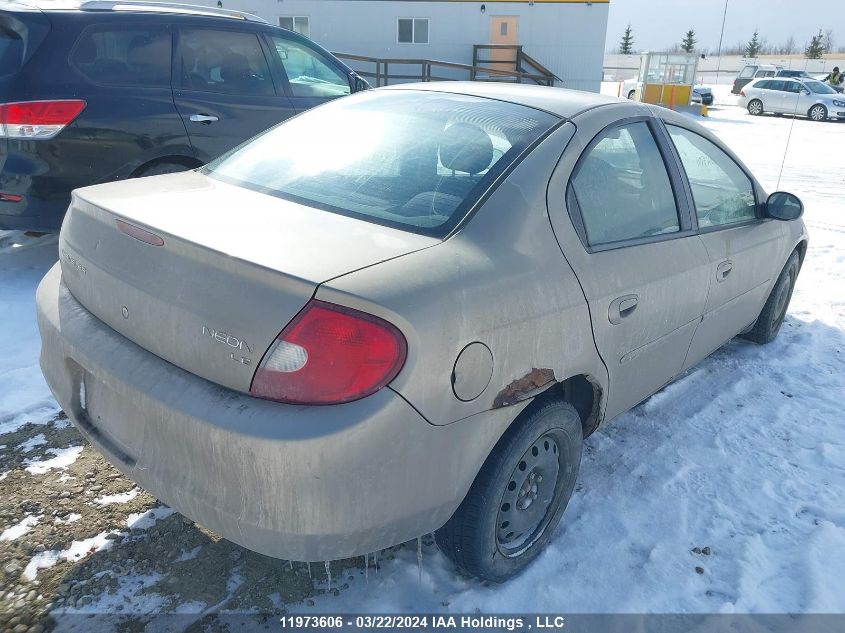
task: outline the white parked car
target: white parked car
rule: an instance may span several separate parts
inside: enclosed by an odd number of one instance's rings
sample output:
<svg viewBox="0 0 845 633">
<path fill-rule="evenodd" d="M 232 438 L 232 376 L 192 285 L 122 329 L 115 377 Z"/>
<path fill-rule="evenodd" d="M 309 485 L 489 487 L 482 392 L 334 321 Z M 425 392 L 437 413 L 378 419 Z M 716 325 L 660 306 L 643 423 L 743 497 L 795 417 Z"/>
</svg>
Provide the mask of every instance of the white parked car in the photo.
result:
<svg viewBox="0 0 845 633">
<path fill-rule="evenodd" d="M 739 104 L 744 107 L 753 115 L 760 115 L 766 112 L 806 116 L 815 121 L 845 119 L 845 97 L 827 84 L 811 79 L 769 78 L 755 81 L 741 90 Z"/>
</svg>

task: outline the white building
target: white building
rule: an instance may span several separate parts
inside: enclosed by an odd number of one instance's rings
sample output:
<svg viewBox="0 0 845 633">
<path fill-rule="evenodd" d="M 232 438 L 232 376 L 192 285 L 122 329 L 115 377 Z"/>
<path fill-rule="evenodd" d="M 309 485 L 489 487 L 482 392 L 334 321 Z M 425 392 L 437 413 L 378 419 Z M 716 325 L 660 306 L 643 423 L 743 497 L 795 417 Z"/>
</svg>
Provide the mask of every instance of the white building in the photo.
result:
<svg viewBox="0 0 845 633">
<path fill-rule="evenodd" d="M 221 0 L 224 7 L 254 13 L 273 23 L 303 33 L 331 51 L 379 58 L 424 59 L 473 64 L 473 45 L 493 44 L 522 45 L 523 51 L 560 78 L 556 85 L 596 92 L 600 89 L 609 0 L 269 0 Z M 513 50 L 479 51 L 479 58 L 514 60 Z M 434 67 L 431 75 L 467 79 L 469 73 Z M 419 74 L 420 67 L 391 65 L 390 74 Z M 344 60 L 358 70 L 375 71 L 374 63 Z M 513 70 L 513 64 L 502 63 L 496 67 Z M 219 4 L 210 0 L 201 0 L 206 4 Z"/>
</svg>

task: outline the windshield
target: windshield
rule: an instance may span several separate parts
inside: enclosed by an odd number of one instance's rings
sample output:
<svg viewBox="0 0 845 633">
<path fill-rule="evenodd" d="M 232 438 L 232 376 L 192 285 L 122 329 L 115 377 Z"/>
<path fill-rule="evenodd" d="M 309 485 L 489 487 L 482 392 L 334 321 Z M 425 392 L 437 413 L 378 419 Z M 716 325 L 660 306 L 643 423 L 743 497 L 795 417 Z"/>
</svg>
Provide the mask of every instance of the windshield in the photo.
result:
<svg viewBox="0 0 845 633">
<path fill-rule="evenodd" d="M 430 235 L 443 236 L 459 222 L 502 172 L 527 148 L 560 120 L 553 115 L 525 106 L 476 97 L 436 92 L 396 90 L 361 93 L 334 101 L 285 122 L 211 163 L 204 171 L 213 178 L 329 211 Z"/>
<path fill-rule="evenodd" d="M 819 81 L 805 81 L 804 84 L 808 89 L 817 94 L 837 94 L 837 91 L 828 85 Z"/>
</svg>

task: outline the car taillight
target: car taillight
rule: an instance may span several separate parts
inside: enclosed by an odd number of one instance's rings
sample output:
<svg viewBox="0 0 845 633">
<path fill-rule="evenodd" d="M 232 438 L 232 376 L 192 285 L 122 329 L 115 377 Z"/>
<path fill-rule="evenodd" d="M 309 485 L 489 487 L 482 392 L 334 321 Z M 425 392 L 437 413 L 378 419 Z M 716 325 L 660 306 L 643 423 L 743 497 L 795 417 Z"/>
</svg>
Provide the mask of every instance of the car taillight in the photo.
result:
<svg viewBox="0 0 845 633">
<path fill-rule="evenodd" d="M 86 102 L 82 100 L 52 100 L 48 101 L 38 101 L 20 102 L 0 104 L 0 137 L 19 139 L 49 139 L 54 137 L 77 117 L 86 106 Z"/>
<path fill-rule="evenodd" d="M 744 97 L 746 96 L 744 92 L 744 88 L 743 90 L 740 90 L 740 96 Z"/>
<path fill-rule="evenodd" d="M 280 333 L 262 361 L 253 379 L 250 392 L 253 396 L 287 403 L 302 404 L 336 404 L 353 401 L 368 396 L 387 385 L 398 374 L 406 359 L 407 345 L 404 336 L 396 327 L 380 318 L 360 311 L 313 299 Z"/>
</svg>

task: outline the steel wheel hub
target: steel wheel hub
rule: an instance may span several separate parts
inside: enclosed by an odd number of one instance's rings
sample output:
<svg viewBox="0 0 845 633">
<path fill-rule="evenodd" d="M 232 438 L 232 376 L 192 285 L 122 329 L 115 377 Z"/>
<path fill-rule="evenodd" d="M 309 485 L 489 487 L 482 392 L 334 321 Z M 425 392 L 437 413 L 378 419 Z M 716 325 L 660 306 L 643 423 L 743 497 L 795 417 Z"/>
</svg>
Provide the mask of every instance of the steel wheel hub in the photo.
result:
<svg viewBox="0 0 845 633">
<path fill-rule="evenodd" d="M 550 508 L 555 498 L 560 458 L 558 444 L 552 435 L 547 434 L 538 439 L 521 457 L 510 477 L 503 493 L 497 516 L 497 545 L 504 555 L 517 555 L 541 535 L 548 522 Z"/>
</svg>

